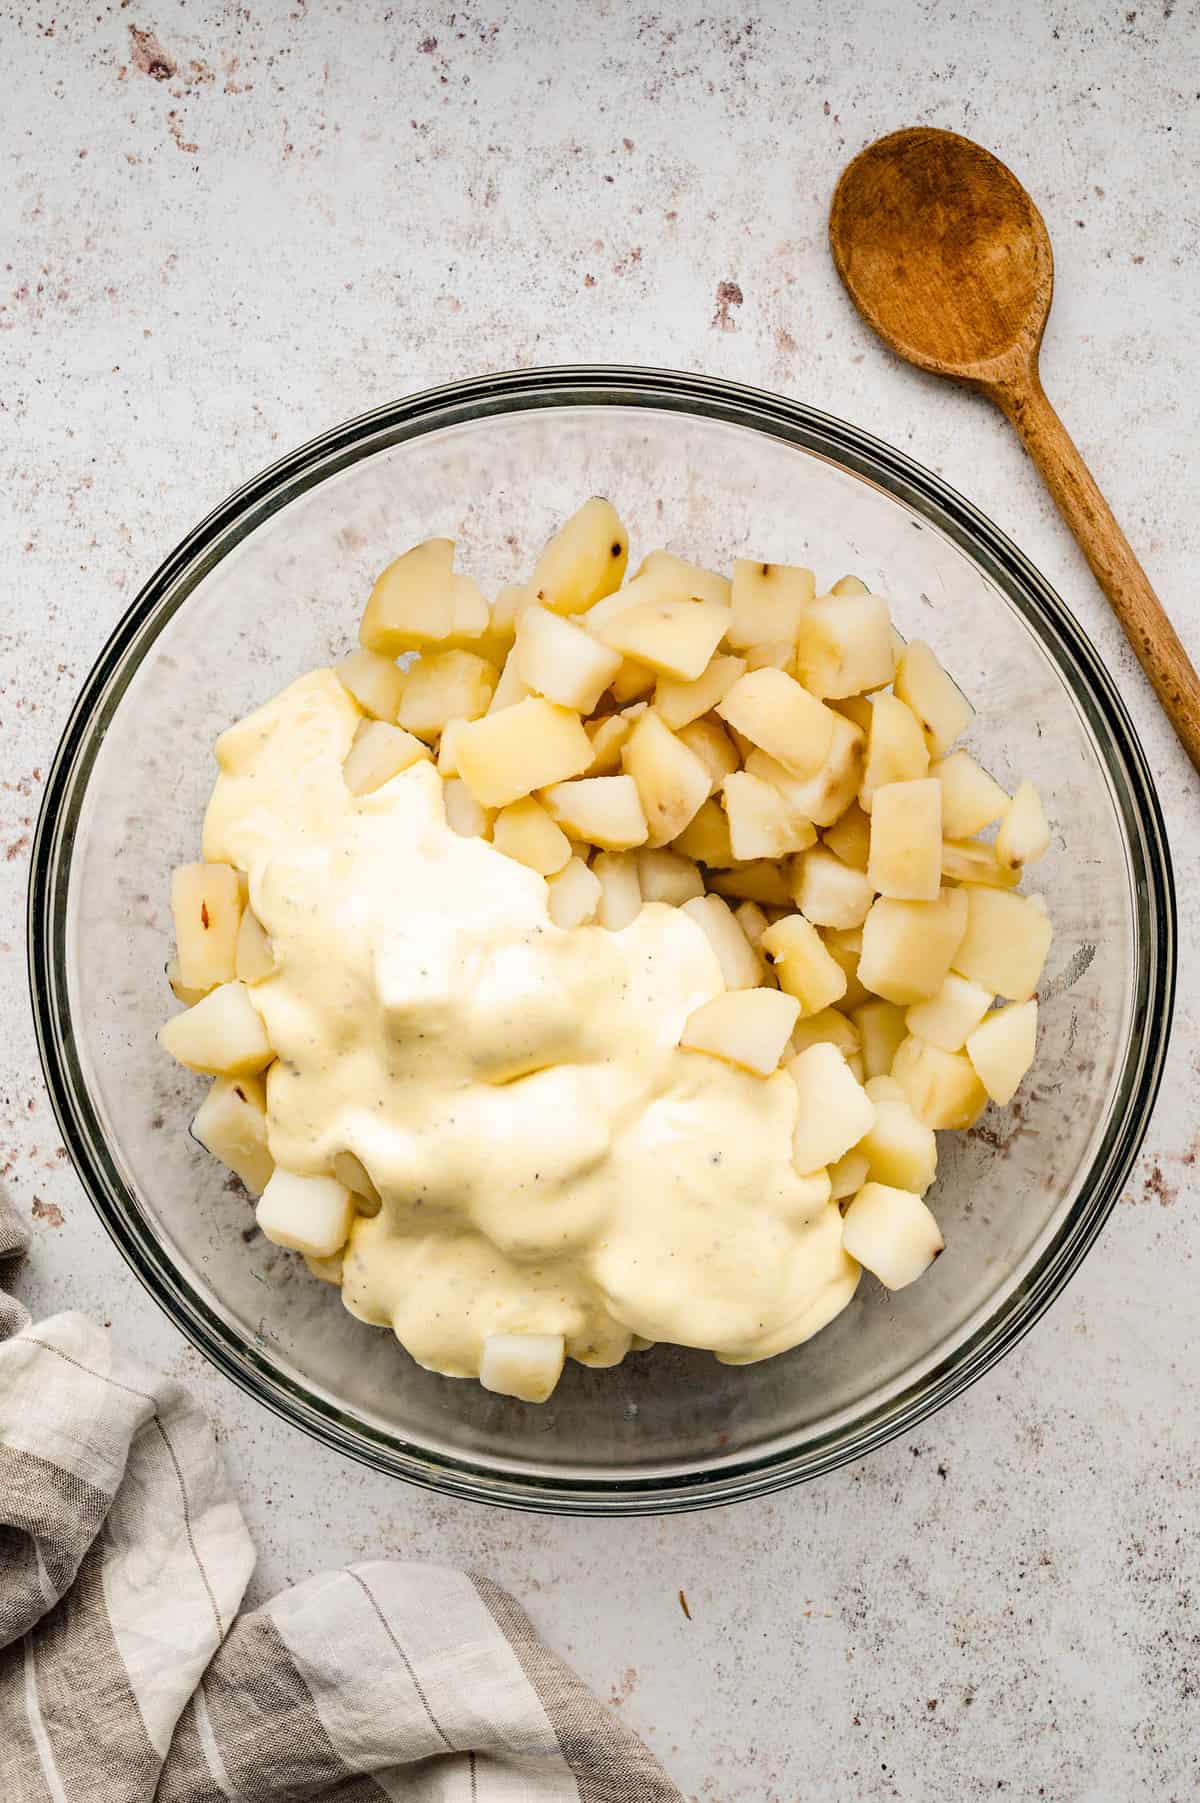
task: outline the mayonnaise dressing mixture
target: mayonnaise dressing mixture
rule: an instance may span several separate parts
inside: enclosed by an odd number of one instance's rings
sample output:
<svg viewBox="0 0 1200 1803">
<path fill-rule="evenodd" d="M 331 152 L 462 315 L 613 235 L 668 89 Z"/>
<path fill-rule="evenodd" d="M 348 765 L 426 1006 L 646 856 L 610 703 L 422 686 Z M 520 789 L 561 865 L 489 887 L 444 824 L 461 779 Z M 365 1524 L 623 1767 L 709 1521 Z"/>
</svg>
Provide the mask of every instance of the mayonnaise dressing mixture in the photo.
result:
<svg viewBox="0 0 1200 1803">
<path fill-rule="evenodd" d="M 203 855 L 248 871 L 251 903 L 273 942 L 277 972 L 250 990 L 278 1056 L 267 1076 L 269 1143 L 275 1163 L 300 1174 L 332 1174 L 339 1152 L 356 1156 L 382 1198 L 378 1213 L 356 1217 L 343 1266 L 342 1299 L 363 1321 L 390 1326 L 419 1363 L 448 1375 L 477 1376 L 485 1337 L 498 1332 L 563 1334 L 568 1355 L 593 1366 L 618 1363 L 635 1335 L 713 1350 L 730 1363 L 760 1359 L 806 1340 L 846 1305 L 859 1269 L 841 1248 L 842 1217 L 820 1183 L 795 1172 L 790 1152 L 798 1095 L 786 1071 L 763 1079 L 676 1044 L 688 1014 L 724 987 L 704 932 L 682 910 L 651 902 L 625 930 L 560 929 L 549 920 L 545 880 L 480 839 L 460 837 L 445 825 L 440 776 L 424 761 L 361 799 L 348 794 L 340 769 L 361 716 L 331 670 L 305 677 L 220 738 L 219 776 L 205 819 Z"/>
</svg>

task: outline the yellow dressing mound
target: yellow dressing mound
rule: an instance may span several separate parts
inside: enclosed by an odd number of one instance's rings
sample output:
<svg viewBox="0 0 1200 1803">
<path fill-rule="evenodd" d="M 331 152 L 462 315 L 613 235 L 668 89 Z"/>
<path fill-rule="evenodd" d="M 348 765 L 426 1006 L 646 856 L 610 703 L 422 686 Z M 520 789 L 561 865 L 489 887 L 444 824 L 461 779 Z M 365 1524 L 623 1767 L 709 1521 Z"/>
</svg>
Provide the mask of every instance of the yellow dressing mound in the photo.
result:
<svg viewBox="0 0 1200 1803">
<path fill-rule="evenodd" d="M 588 924 L 566 932 L 551 922 L 544 878 L 477 838 L 462 838 L 446 825 L 440 776 L 424 761 L 356 799 L 340 774 L 358 715 L 333 672 L 316 671 L 221 737 L 219 777 L 205 822 L 204 856 L 248 869 L 251 904 L 271 943 L 276 969 L 250 992 L 279 1058 L 267 1074 L 268 1140 L 276 1166 L 303 1175 L 332 1174 L 339 1152 L 357 1157 L 382 1199 L 377 1215 L 356 1217 L 343 1265 L 342 1300 L 361 1319 L 391 1327 L 419 1363 L 451 1375 L 478 1376 L 485 1338 L 500 1333 L 563 1335 L 568 1355 L 597 1366 L 619 1362 L 634 1335 L 712 1349 L 732 1363 L 766 1357 L 810 1337 L 851 1298 L 859 1267 L 842 1249 L 839 1208 L 791 1162 L 798 1092 L 785 1072 L 765 1079 L 677 1046 L 688 1015 L 724 989 L 708 937 L 685 911 L 651 902 L 620 932 Z"/>
</svg>

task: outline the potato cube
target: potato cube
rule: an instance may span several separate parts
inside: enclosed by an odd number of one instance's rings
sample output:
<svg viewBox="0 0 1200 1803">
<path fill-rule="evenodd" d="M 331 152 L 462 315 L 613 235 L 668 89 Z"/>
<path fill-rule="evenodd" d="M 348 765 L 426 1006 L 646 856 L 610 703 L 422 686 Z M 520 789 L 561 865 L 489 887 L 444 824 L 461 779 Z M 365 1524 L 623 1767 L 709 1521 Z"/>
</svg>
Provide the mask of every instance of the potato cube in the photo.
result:
<svg viewBox="0 0 1200 1803">
<path fill-rule="evenodd" d="M 710 873 L 708 885 L 711 890 L 723 895 L 753 901 L 765 907 L 788 908 L 792 905 L 790 881 L 783 867 L 774 860 L 757 860 Z"/>
<path fill-rule="evenodd" d="M 819 928 L 822 940 L 830 954 L 844 972 L 847 986 L 844 994 L 838 1004 L 845 1013 L 869 1000 L 869 994 L 859 978 L 858 971 L 862 947 L 862 928 Z"/>
<path fill-rule="evenodd" d="M 275 1166 L 268 1147 L 265 1089 L 260 1080 L 249 1075 L 236 1078 L 216 1077 L 192 1124 L 192 1135 L 216 1158 L 234 1172 L 252 1195 L 260 1195 L 271 1176 Z"/>
<path fill-rule="evenodd" d="M 530 695 L 531 691 L 519 674 L 518 661 L 514 647 L 505 660 L 497 683 L 488 706 L 487 713 L 493 714 L 509 708 Z"/>
<path fill-rule="evenodd" d="M 492 842 L 497 850 L 547 877 L 555 874 L 566 865 L 572 854 L 568 837 L 543 805 L 532 796 L 527 796 L 498 811 L 492 826 Z"/>
<path fill-rule="evenodd" d="M 831 710 L 856 725 L 865 737 L 869 734 L 873 713 L 873 699 L 866 695 L 857 695 L 828 703 Z"/>
<path fill-rule="evenodd" d="M 900 1085 L 888 1078 L 868 1080 L 866 1087 L 875 1108 L 874 1123 L 857 1148 L 868 1159 L 869 1175 L 872 1180 L 923 1195 L 935 1179 L 937 1166 L 937 1144 L 934 1130 L 918 1119 Z"/>
<path fill-rule="evenodd" d="M 539 697 L 529 697 L 500 712 L 470 722 L 458 733 L 455 752 L 461 774 L 477 801 L 485 807 L 503 807 L 534 791 L 583 773 L 592 761 L 592 746 L 577 715 Z"/>
<path fill-rule="evenodd" d="M 776 1070 L 799 1011 L 799 1003 L 792 997 L 770 988 L 749 988 L 725 992 L 695 1010 L 686 1021 L 680 1040 L 681 1048 L 709 1054 L 765 1077 Z"/>
<path fill-rule="evenodd" d="M 831 713 L 833 728 L 829 754 L 816 775 L 803 781 L 790 775 L 778 762 L 763 751 L 753 750 L 746 760 L 746 769 L 752 774 L 762 776 L 779 788 L 797 813 L 819 826 L 831 826 L 854 804 L 862 781 L 865 751 L 865 737 L 859 728 L 839 714 Z"/>
<path fill-rule="evenodd" d="M 865 987 L 884 999 L 906 1006 L 936 994 L 950 968 L 967 929 L 967 890 L 944 890 L 936 901 L 909 901 L 880 896 L 874 903 L 863 925 L 863 945 L 858 974 Z"/>
<path fill-rule="evenodd" d="M 849 1070 L 843 1055 L 834 1045 L 823 1042 L 811 1045 L 790 1060 L 786 1067 L 797 1087 L 800 1103 L 793 1138 L 793 1161 L 797 1170 L 804 1172 L 833 1164 L 858 1143 L 874 1124 L 875 1106 Z"/>
<path fill-rule="evenodd" d="M 619 708 L 626 708 L 628 704 L 650 696 L 656 684 L 656 672 L 647 666 L 632 659 L 624 659 L 608 691 Z"/>
<path fill-rule="evenodd" d="M 447 826 L 461 837 L 485 837 L 494 824 L 495 811 L 481 806 L 465 782 L 458 777 L 445 782 L 443 786 L 444 809 Z"/>
<path fill-rule="evenodd" d="M 822 699 L 842 699 L 890 684 L 895 670 L 887 602 L 880 596 L 866 594 L 859 596 L 823 596 L 805 610 L 797 641 L 795 667 L 799 679 L 812 694 Z"/>
<path fill-rule="evenodd" d="M 769 923 L 762 909 L 752 901 L 743 901 L 734 911 L 740 927 L 751 945 L 757 949 L 763 933 Z"/>
<path fill-rule="evenodd" d="M 660 902 L 677 906 L 704 894 L 703 880 L 694 862 L 674 850 L 646 848 L 637 852 L 637 860 L 640 890 L 644 902 Z"/>
<path fill-rule="evenodd" d="M 408 650 L 445 649 L 483 637 L 491 621 L 486 600 L 471 581 L 453 575 L 454 541 L 438 538 L 416 546 L 388 565 L 375 582 L 360 626 L 359 639 L 364 648 L 392 660 Z"/>
<path fill-rule="evenodd" d="M 728 611 L 711 601 L 688 599 L 653 601 L 625 608 L 597 630 L 601 643 L 663 676 L 691 683 L 702 676 L 724 634 L 729 617 Z"/>
<path fill-rule="evenodd" d="M 191 1008 L 169 1020 L 159 1032 L 159 1044 L 179 1062 L 192 1070 L 234 1077 L 251 1075 L 265 1068 L 274 1056 L 261 1018 L 251 1002 L 245 984 L 231 980 L 216 987 Z"/>
<path fill-rule="evenodd" d="M 935 901 L 941 888 L 941 786 L 935 779 L 927 778 L 883 785 L 875 791 L 871 815 L 870 844 L 867 877 L 877 892 L 899 900 Z"/>
<path fill-rule="evenodd" d="M 406 675 L 394 662 L 360 646 L 337 665 L 337 673 L 343 685 L 366 714 L 377 721 L 392 722 L 396 719 Z"/>
<path fill-rule="evenodd" d="M 946 839 L 942 847 L 942 878 L 965 885 L 976 884 L 1005 889 L 1015 888 L 1020 882 L 1020 872 L 1008 868 L 1000 864 L 993 845 L 974 840 L 956 841 Z"/>
<path fill-rule="evenodd" d="M 1000 864 L 1007 869 L 1019 872 L 1028 864 L 1042 858 L 1049 845 L 1051 835 L 1038 792 L 1033 784 L 1026 781 L 1019 785 L 1001 823 L 995 842 L 995 853 Z"/>
<path fill-rule="evenodd" d="M 485 1337 L 480 1365 L 479 1380 L 484 1388 L 494 1393 L 537 1404 L 546 1402 L 558 1383 L 564 1364 L 564 1339 L 561 1334 L 495 1333 Z"/>
<path fill-rule="evenodd" d="M 609 850 L 622 850 L 646 843 L 648 829 L 636 782 L 628 775 L 577 778 L 552 785 L 543 790 L 541 798 L 550 816 L 572 838 Z"/>
<path fill-rule="evenodd" d="M 515 640 L 517 626 L 524 610 L 536 601 L 536 592 L 530 584 L 512 584 L 501 588 L 491 606 L 487 639 L 510 650 Z"/>
<path fill-rule="evenodd" d="M 1025 896 L 989 887 L 975 886 L 956 892 L 966 898 L 966 931 L 952 959 L 954 970 L 1009 1000 L 1026 1001 L 1034 995 L 1052 939 L 1051 921 Z"/>
<path fill-rule="evenodd" d="M 747 670 L 751 671 L 769 667 L 790 672 L 794 659 L 795 647 L 790 640 L 778 640 L 744 648 L 743 659 Z"/>
<path fill-rule="evenodd" d="M 683 902 L 683 911 L 693 919 L 707 937 L 720 965 L 726 989 L 733 990 L 753 988 L 762 985 L 763 975 L 760 960 L 728 905 L 720 896 L 704 895 Z"/>
<path fill-rule="evenodd" d="M 635 573 L 635 582 L 650 577 L 658 586 L 656 593 L 666 598 L 690 597 L 709 600 L 729 609 L 732 603 L 732 584 L 729 578 L 683 559 L 663 549 L 656 549 L 647 554 Z M 648 593 L 641 598 L 655 598 Z"/>
<path fill-rule="evenodd" d="M 905 1018 L 908 1032 L 947 1052 L 959 1052 L 966 1043 L 968 1037 L 983 1020 L 995 999 L 990 991 L 951 972 L 935 995 L 908 1008 Z"/>
<path fill-rule="evenodd" d="M 844 972 L 823 943 L 815 927 L 799 914 L 792 914 L 777 921 L 763 933 L 760 948 L 772 962 L 782 990 L 798 1000 L 802 1016 L 812 1015 L 838 1001 L 846 992 L 847 980 Z"/>
<path fill-rule="evenodd" d="M 175 934 L 178 981 L 188 989 L 207 991 L 233 978 L 236 961 L 236 946 L 242 903 L 238 873 L 227 863 L 196 863 L 176 868 L 171 877 L 171 903 Z"/>
<path fill-rule="evenodd" d="M 302 1175 L 277 1167 L 264 1189 L 256 1212 L 259 1228 L 274 1243 L 314 1258 L 330 1258 L 346 1244 L 355 1215 L 350 1190 L 329 1175 Z"/>
<path fill-rule="evenodd" d="M 709 773 L 711 794 L 719 789 L 725 777 L 738 769 L 740 764 L 739 753 L 718 720 L 709 715 L 689 723 L 680 730 L 677 737 L 700 761 Z"/>
<path fill-rule="evenodd" d="M 380 1194 L 364 1165 L 357 1155 L 345 1148 L 333 1156 L 333 1176 L 353 1193 L 356 1212 L 370 1216 L 378 1213 L 382 1205 Z"/>
<path fill-rule="evenodd" d="M 831 586 L 829 592 L 833 595 L 863 595 L 871 592 L 866 584 L 858 577 L 852 574 L 848 574 L 836 580 Z"/>
<path fill-rule="evenodd" d="M 429 749 L 422 741 L 400 727 L 376 720 L 365 720 L 360 723 L 342 768 L 346 787 L 352 795 L 359 796 L 372 792 L 418 761 L 430 759 Z"/>
<path fill-rule="evenodd" d="M 927 644 L 915 639 L 906 645 L 897 665 L 894 683 L 894 694 L 911 708 L 921 725 L 931 754 L 939 758 L 945 756 L 958 736 L 967 728 L 973 716 L 973 708 Z"/>
<path fill-rule="evenodd" d="M 867 1183 L 847 1208 L 843 1223 L 842 1244 L 847 1253 L 865 1268 L 871 1271 L 889 1290 L 898 1291 L 918 1279 L 944 1248 L 944 1241 L 935 1219 L 918 1195 L 873 1181 Z"/>
<path fill-rule="evenodd" d="M 852 1009 L 850 1017 L 860 1036 L 860 1045 L 867 1079 L 889 1075 L 896 1052 L 908 1034 L 904 1010 L 894 1003 L 875 998 Z"/>
<path fill-rule="evenodd" d="M 173 958 L 166 961 L 164 968 L 164 973 L 175 997 L 187 1007 L 193 1006 L 209 992 L 203 988 L 191 988 L 180 981 L 178 962 Z"/>
<path fill-rule="evenodd" d="M 601 882 L 579 857 L 573 856 L 560 872 L 547 880 L 550 919 L 560 928 L 571 930 L 594 919 L 599 908 L 602 894 Z"/>
<path fill-rule="evenodd" d="M 624 770 L 636 783 L 649 830 L 648 843 L 653 847 L 665 846 L 683 831 L 711 792 L 707 768 L 685 744 L 670 731 L 652 709 L 639 717 L 621 753 Z"/>
<path fill-rule="evenodd" d="M 732 865 L 735 861 L 730 838 L 729 823 L 725 812 L 715 800 L 710 799 L 704 802 L 689 824 L 673 843 L 673 848 L 683 855 L 713 868 L 723 868 Z"/>
<path fill-rule="evenodd" d="M 526 687 L 552 701 L 586 714 L 593 710 L 621 667 L 621 655 L 603 646 L 580 626 L 537 603 L 524 609 L 517 627 L 515 651 L 517 673 Z"/>
<path fill-rule="evenodd" d="M 655 688 L 654 707 L 667 726 L 675 732 L 709 712 L 724 696 L 746 669 L 745 660 L 736 656 L 718 655 L 712 657 L 703 673 L 694 681 L 683 681 L 660 675 Z"/>
<path fill-rule="evenodd" d="M 740 861 L 750 861 L 761 858 L 781 858 L 815 844 L 816 831 L 810 822 L 793 813 L 782 793 L 763 779 L 744 772 L 733 772 L 723 780 L 722 794 L 734 857 Z"/>
<path fill-rule="evenodd" d="M 318 1259 L 303 1254 L 306 1267 L 314 1277 L 335 1287 L 341 1287 L 344 1279 L 344 1253 L 340 1251 L 327 1259 Z"/>
<path fill-rule="evenodd" d="M 869 1178 L 869 1162 L 860 1149 L 852 1149 L 829 1169 L 831 1200 L 837 1202 L 852 1196 L 858 1192 Z"/>
<path fill-rule="evenodd" d="M 873 700 L 863 779 L 859 794 L 860 805 L 869 814 L 876 789 L 893 783 L 921 779 L 928 775 L 929 756 L 921 726 L 912 711 L 893 694 L 881 693 Z"/>
<path fill-rule="evenodd" d="M 860 1052 L 860 1034 L 852 1021 L 839 1009 L 828 1007 L 811 1016 L 801 1018 L 797 1023 L 791 1038 L 791 1049 L 796 1056 L 813 1044 L 832 1044 L 846 1059 Z"/>
<path fill-rule="evenodd" d="M 467 722 L 460 720 L 450 720 L 444 728 L 439 738 L 436 762 L 438 773 L 444 780 L 459 776 L 455 746 L 458 733 Z"/>
<path fill-rule="evenodd" d="M 856 802 L 852 802 L 838 820 L 822 832 L 822 841 L 842 862 L 859 871 L 866 872 L 869 856 L 870 830 L 870 818 Z"/>
<path fill-rule="evenodd" d="M 548 541 L 535 566 L 531 587 L 542 602 L 559 614 L 579 614 L 621 587 L 628 561 L 628 535 L 611 503 L 602 497 L 592 497 Z"/>
<path fill-rule="evenodd" d="M 620 770 L 620 752 L 639 714 L 646 706 L 640 703 L 622 712 L 607 715 L 595 721 L 584 723 L 592 746 L 592 761 L 585 773 L 589 776 L 616 775 Z"/>
<path fill-rule="evenodd" d="M 611 931 L 620 931 L 634 920 L 640 912 L 642 901 L 636 857 L 629 852 L 600 852 L 590 868 L 602 888 L 596 916 L 599 924 Z"/>
<path fill-rule="evenodd" d="M 486 713 L 498 680 L 496 668 L 486 660 L 466 650 L 450 650 L 425 655 L 408 671 L 397 717 L 399 726 L 427 741 L 434 740 L 451 720 L 474 721 Z"/>
<path fill-rule="evenodd" d="M 987 1104 L 987 1095 L 966 1053 L 949 1053 L 910 1035 L 898 1048 L 890 1074 L 901 1084 L 917 1117 L 933 1129 L 970 1127 Z"/>
<path fill-rule="evenodd" d="M 248 905 L 243 911 L 239 926 L 236 950 L 236 978 L 250 986 L 264 980 L 275 972 L 276 962 L 271 941 L 252 909 Z"/>
<path fill-rule="evenodd" d="M 767 668 L 747 673 L 736 681 L 717 707 L 716 713 L 787 769 L 793 775 L 803 780 L 815 776 L 830 755 L 834 730 L 832 712 L 785 672 Z"/>
<path fill-rule="evenodd" d="M 1009 806 L 1009 798 L 1001 786 L 966 751 L 959 749 L 931 765 L 929 774 L 942 785 L 942 832 L 949 839 L 971 838 L 999 818 Z"/>
<path fill-rule="evenodd" d="M 781 640 L 795 644 L 804 610 L 815 594 L 815 584 L 812 571 L 806 568 L 738 558 L 733 565 L 732 610 L 727 637 L 730 645 L 738 649 Z"/>
<path fill-rule="evenodd" d="M 1037 1028 L 1037 1001 L 1031 999 L 1024 1002 L 1013 1002 L 992 1013 L 966 1037 L 966 1050 L 975 1071 L 993 1101 L 1003 1106 L 1009 1103 L 1031 1065 L 1035 1056 Z"/>
<path fill-rule="evenodd" d="M 801 913 L 815 925 L 839 928 L 849 928 L 861 926 L 875 898 L 875 888 L 866 875 L 847 866 L 824 846 L 815 846 L 796 861 L 793 873 L 793 897 Z"/>
</svg>

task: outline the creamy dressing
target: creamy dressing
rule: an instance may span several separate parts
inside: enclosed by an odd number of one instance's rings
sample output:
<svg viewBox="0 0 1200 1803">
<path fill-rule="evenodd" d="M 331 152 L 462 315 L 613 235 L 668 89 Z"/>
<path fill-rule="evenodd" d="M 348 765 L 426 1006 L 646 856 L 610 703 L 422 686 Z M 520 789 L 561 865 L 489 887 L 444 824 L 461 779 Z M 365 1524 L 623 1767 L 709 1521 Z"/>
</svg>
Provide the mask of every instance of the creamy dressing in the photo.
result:
<svg viewBox="0 0 1200 1803">
<path fill-rule="evenodd" d="M 347 792 L 340 771 L 360 714 L 331 670 L 304 677 L 218 741 L 219 778 L 205 818 L 204 856 L 248 871 L 251 903 L 273 942 L 277 971 L 250 991 L 278 1056 L 267 1077 L 269 1147 L 277 1164 L 301 1174 L 332 1173 L 338 1153 L 354 1153 L 382 1198 L 377 1214 L 356 1216 L 343 1266 L 342 1300 L 362 1320 L 391 1327 L 419 1363 L 450 1375 L 477 1376 L 485 1337 L 496 1332 L 562 1333 L 568 1355 L 593 1366 L 618 1363 L 636 1335 L 710 1349 L 733 1363 L 763 1358 L 801 1342 L 828 1322 L 853 1295 L 859 1268 L 841 1248 L 841 1216 L 823 1181 L 797 1174 L 790 1159 L 798 1092 L 784 1071 L 765 1080 L 676 1044 L 688 1014 L 723 988 L 717 961 L 702 930 L 680 909 L 649 903 L 623 932 L 588 926 L 565 932 L 549 921 L 545 880 L 480 839 L 461 838 L 445 825 L 441 778 L 425 761 L 360 799 Z"/>
</svg>

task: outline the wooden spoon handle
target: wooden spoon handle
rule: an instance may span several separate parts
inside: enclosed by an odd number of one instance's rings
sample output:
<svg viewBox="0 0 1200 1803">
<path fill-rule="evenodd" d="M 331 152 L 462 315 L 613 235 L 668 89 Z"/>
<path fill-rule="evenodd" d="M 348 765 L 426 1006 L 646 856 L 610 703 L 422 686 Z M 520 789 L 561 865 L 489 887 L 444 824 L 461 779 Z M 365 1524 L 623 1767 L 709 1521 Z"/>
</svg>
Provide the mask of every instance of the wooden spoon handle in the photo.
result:
<svg viewBox="0 0 1200 1803">
<path fill-rule="evenodd" d="M 1144 571 L 1072 439 L 1044 393 L 1036 367 L 1019 381 L 998 385 L 990 391 L 1021 438 L 1108 599 L 1194 767 L 1200 772 L 1200 678 Z"/>
</svg>

